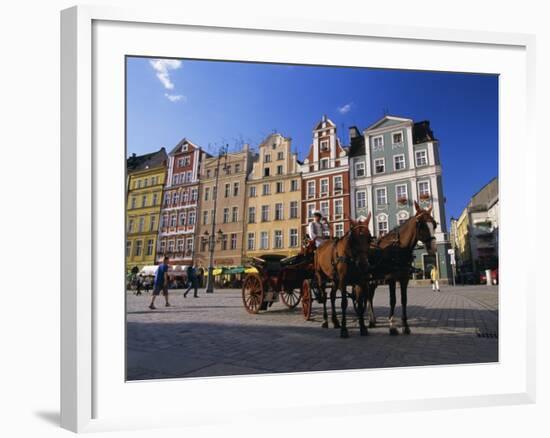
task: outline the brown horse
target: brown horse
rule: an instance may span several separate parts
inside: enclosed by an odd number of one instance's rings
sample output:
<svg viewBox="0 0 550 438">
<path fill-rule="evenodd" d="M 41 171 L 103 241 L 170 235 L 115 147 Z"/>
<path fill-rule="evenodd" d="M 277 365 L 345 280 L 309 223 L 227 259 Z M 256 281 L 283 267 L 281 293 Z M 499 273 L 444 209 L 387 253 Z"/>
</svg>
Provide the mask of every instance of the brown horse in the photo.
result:
<svg viewBox="0 0 550 438">
<path fill-rule="evenodd" d="M 349 337 L 346 320 L 347 296 L 346 286 L 351 285 L 357 285 L 361 282 L 360 278 L 368 271 L 368 253 L 372 238 L 368 226 L 371 216 L 370 212 L 365 220 L 356 221 L 350 220 L 351 228 L 342 238 L 325 242 L 315 251 L 314 265 L 315 273 L 318 285 L 321 292 L 323 307 L 323 328 L 328 328 L 328 318 L 326 304 L 327 299 L 325 287 L 328 280 L 333 284 L 330 295 L 332 314 L 331 318 L 335 328 L 341 328 L 340 337 L 345 338 Z M 355 298 L 358 304 L 357 309 L 361 336 L 367 335 L 368 331 L 364 321 L 364 313 L 366 305 L 366 289 L 354 287 Z M 340 325 L 336 314 L 335 305 L 337 290 L 341 291 L 342 324 Z"/>
<path fill-rule="evenodd" d="M 370 267 L 373 281 L 363 283 L 362 287 L 368 288 L 367 301 L 369 320 L 369 327 L 374 327 L 376 323 L 376 318 L 374 314 L 373 301 L 377 283 L 384 282 L 388 284 L 390 296 L 389 329 L 390 335 L 397 335 L 398 332 L 394 324 L 394 314 L 396 303 L 396 283 L 400 282 L 401 295 L 403 334 L 411 334 L 407 318 L 407 288 L 411 271 L 411 265 L 413 257 L 413 251 L 418 242 L 422 242 L 430 255 L 434 255 L 436 251 L 435 231 L 437 224 L 431 215 L 432 206 L 425 210 L 420 208 L 416 200 L 414 203 L 416 214 L 401 225 L 373 242 L 369 256 Z"/>
</svg>

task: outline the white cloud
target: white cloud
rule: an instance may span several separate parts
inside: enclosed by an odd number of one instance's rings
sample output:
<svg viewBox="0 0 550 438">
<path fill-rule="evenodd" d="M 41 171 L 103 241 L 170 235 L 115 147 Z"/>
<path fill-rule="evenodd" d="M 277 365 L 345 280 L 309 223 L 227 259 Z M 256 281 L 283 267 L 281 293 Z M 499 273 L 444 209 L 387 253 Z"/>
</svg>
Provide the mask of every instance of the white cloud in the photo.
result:
<svg viewBox="0 0 550 438">
<path fill-rule="evenodd" d="M 174 84 L 171 80 L 170 75 L 170 71 L 179 69 L 182 65 L 182 61 L 178 60 L 166 59 L 154 59 L 149 61 L 151 65 L 156 72 L 156 76 L 165 88 L 170 90 L 174 88 Z"/>
<path fill-rule="evenodd" d="M 337 108 L 337 109 L 340 114 L 344 114 L 348 113 L 351 110 L 353 103 L 351 102 L 344 105 Z"/>
<path fill-rule="evenodd" d="M 182 95 L 178 95 L 174 94 L 165 93 L 165 97 L 172 102 L 185 101 L 186 99 L 186 97 Z"/>
</svg>

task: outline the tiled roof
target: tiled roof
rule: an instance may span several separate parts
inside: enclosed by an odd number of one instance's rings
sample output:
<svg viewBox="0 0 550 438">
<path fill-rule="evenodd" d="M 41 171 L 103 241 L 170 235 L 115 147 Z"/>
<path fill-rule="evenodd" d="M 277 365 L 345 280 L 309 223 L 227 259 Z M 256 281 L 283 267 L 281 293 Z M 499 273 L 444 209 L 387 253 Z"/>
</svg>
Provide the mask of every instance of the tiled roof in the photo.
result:
<svg viewBox="0 0 550 438">
<path fill-rule="evenodd" d="M 138 156 L 134 154 L 127 158 L 127 169 L 128 173 L 156 167 L 165 166 L 167 162 L 168 157 L 163 146 L 159 151 L 156 152 Z"/>
</svg>

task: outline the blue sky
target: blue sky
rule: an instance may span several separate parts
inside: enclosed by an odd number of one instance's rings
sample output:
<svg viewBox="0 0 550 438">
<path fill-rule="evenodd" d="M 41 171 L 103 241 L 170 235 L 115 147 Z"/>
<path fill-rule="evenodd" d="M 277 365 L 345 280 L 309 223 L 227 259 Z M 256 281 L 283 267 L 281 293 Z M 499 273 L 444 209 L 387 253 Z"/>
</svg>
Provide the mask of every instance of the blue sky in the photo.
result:
<svg viewBox="0 0 550 438">
<path fill-rule="evenodd" d="M 324 113 L 337 124 L 341 141 L 348 145 L 347 128 L 353 124 L 361 130 L 382 117 L 384 113 L 411 118 L 416 121 L 429 120 L 440 146 L 447 217 L 458 216 L 473 194 L 498 174 L 498 77 L 489 75 L 313 66 L 300 66 L 248 63 L 183 60 L 162 60 L 127 57 L 127 153 L 141 154 L 153 151 L 165 146 L 168 151 L 184 136 L 214 154 L 222 144 L 229 144 L 230 150 L 245 141 L 255 147 L 274 130 L 292 138 L 293 149 L 302 160 L 310 146 L 313 128 Z"/>
</svg>

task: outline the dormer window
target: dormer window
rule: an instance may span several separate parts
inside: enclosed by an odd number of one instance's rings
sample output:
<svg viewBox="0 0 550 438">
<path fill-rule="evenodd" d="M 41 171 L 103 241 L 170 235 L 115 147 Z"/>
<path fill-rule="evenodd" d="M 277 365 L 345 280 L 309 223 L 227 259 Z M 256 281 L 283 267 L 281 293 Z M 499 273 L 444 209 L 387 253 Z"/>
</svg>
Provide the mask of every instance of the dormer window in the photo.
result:
<svg viewBox="0 0 550 438">
<path fill-rule="evenodd" d="M 329 150 L 329 141 L 327 140 L 322 140 L 320 143 L 320 150 L 323 152 L 325 152 Z"/>
</svg>

